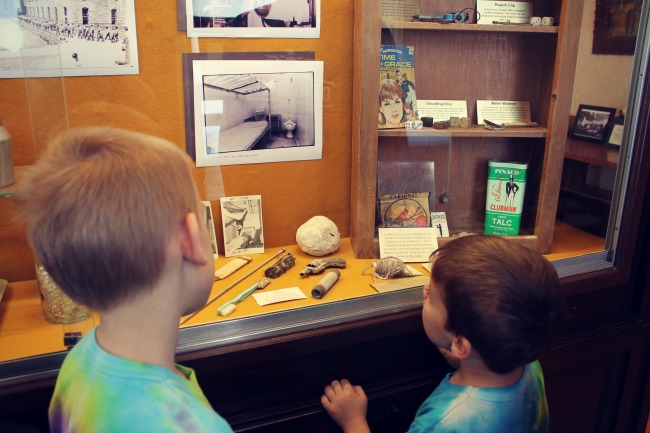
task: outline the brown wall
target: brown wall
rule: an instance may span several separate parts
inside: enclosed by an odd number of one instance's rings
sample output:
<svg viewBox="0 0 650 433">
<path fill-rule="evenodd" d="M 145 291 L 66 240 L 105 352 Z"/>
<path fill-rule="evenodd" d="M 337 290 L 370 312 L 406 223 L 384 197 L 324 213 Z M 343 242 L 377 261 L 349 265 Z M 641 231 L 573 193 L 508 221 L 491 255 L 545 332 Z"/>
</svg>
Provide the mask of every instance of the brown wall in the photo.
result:
<svg viewBox="0 0 650 433">
<path fill-rule="evenodd" d="M 321 160 L 199 168 L 193 171 L 203 199 L 212 201 L 217 226 L 221 219 L 219 201 L 222 189 L 226 196 L 260 194 L 262 198 L 265 241 L 267 248 L 295 243 L 295 230 L 313 215 L 325 215 L 335 222 L 344 237 L 349 236 L 350 168 L 353 14 L 353 2 L 342 0 L 322 1 L 321 10 L 321 35 L 319 39 L 257 39 L 199 38 L 199 53 L 240 52 L 281 52 L 304 51 L 314 52 L 316 60 L 324 61 L 323 136 L 323 156 Z M 140 75 L 25 79 L 0 79 L 0 117 L 13 138 L 14 164 L 20 166 L 33 164 L 51 137 L 65 128 L 92 125 L 108 125 L 141 131 L 166 138 L 185 148 L 185 135 L 182 54 L 192 52 L 192 40 L 182 31 L 177 30 L 177 3 L 172 0 L 135 2 Z M 13 198 L 0 198 L 0 277 L 14 282 L 34 278 L 33 261 L 20 223 L 13 220 Z M 222 239 L 221 228 L 217 227 L 217 239 Z"/>
</svg>

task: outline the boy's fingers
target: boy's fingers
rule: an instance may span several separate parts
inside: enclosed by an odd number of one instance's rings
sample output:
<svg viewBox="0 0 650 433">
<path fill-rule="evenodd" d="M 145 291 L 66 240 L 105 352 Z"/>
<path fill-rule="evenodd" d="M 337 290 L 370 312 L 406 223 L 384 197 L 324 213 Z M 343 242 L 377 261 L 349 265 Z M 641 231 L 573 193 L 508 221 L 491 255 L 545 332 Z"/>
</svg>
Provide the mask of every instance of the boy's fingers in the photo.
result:
<svg viewBox="0 0 650 433">
<path fill-rule="evenodd" d="M 366 398 L 365 392 L 361 386 L 354 386 L 354 391 L 359 395 L 365 398 Z"/>
<path fill-rule="evenodd" d="M 339 392 L 343 387 L 343 383 L 347 381 L 345 379 L 341 380 L 343 381 L 333 380 L 330 385 L 334 392 Z"/>
<path fill-rule="evenodd" d="M 324 397 L 326 397 L 331 400 L 332 397 L 336 394 L 332 386 L 328 385 L 325 388 L 324 393 Z"/>
</svg>

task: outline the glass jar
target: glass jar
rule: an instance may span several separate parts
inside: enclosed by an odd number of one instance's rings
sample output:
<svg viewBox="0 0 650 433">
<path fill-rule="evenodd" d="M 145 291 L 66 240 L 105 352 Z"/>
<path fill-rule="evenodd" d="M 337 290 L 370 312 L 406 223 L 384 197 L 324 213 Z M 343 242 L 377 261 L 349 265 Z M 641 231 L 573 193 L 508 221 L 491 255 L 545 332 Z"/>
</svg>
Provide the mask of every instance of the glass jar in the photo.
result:
<svg viewBox="0 0 650 433">
<path fill-rule="evenodd" d="M 51 323 L 60 324 L 69 324 L 79 322 L 88 319 L 92 313 L 90 309 L 77 303 L 67 296 L 51 277 L 45 268 L 40 263 L 36 263 L 36 271 L 40 294 L 42 311 L 46 320 Z"/>
</svg>

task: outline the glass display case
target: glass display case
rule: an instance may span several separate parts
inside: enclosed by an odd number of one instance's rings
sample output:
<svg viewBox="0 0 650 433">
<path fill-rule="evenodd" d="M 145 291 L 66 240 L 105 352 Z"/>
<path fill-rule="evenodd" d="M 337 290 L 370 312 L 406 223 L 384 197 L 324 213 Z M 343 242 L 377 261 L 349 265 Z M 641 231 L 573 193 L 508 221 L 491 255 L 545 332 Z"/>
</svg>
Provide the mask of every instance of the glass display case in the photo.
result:
<svg viewBox="0 0 650 433">
<path fill-rule="evenodd" d="M 231 279 L 269 259 L 281 246 L 296 256 L 296 266 L 267 288 L 299 287 L 306 299 L 261 308 L 249 297 L 228 317 L 219 317 L 215 310 L 260 279 L 261 272 L 247 278 L 180 328 L 177 353 L 182 360 L 239 348 L 262 341 L 271 346 L 277 338 L 323 330 L 342 324 L 358 324 L 402 313 L 417 316 L 421 303 L 421 287 L 381 293 L 371 286 L 375 279 L 366 271 L 380 254 L 376 234 L 379 185 L 388 190 L 409 172 L 425 173 L 431 181 L 431 211 L 445 212 L 451 236 L 437 240 L 442 244 L 461 232 L 483 232 L 489 160 L 527 161 L 528 175 L 520 234 L 511 238 L 547 255 L 567 285 L 567 298 L 586 291 L 570 282 L 589 273 L 605 272 L 608 280 L 627 281 L 632 253 L 618 242 L 630 238 L 638 223 L 634 216 L 642 204 L 636 184 L 644 142 L 637 134 L 642 111 L 643 79 L 647 69 L 647 3 L 643 9 L 634 67 L 626 79 L 630 84 L 621 149 L 600 152 L 582 151 L 568 141 L 579 47 L 585 37 L 581 32 L 584 2 L 571 0 L 532 0 L 533 15 L 554 17 L 554 26 L 530 26 L 419 22 L 382 18 L 381 2 L 374 0 L 322 4 L 322 33 L 319 39 L 309 40 L 190 38 L 169 24 L 176 21 L 172 11 L 138 5 L 140 76 L 118 77 L 67 77 L 0 79 L 0 94 L 11 96 L 0 105 L 5 126 L 14 136 L 18 166 L 33 164 L 52 136 L 67 128 L 92 124 L 113 125 L 163 136 L 185 148 L 182 52 L 315 52 L 315 59 L 325 61 L 323 108 L 323 160 L 197 168 L 193 171 L 203 200 L 212 201 L 220 242 L 219 197 L 261 194 L 267 249 Z M 15 272 L 0 306 L 0 345 L 5 348 L 0 363 L 0 396 L 39 383 L 51 385 L 65 356 L 64 333 L 97 325 L 97 317 L 75 325 L 51 325 L 43 319 L 34 273 Z M 442 130 L 378 129 L 377 87 L 380 45 L 406 45 L 415 47 L 415 78 L 418 100 L 465 100 L 472 128 L 452 127 Z M 579 183 L 566 175 L 567 160 L 593 163 L 594 159 L 615 169 L 604 232 L 590 233 L 572 220 L 556 220 L 562 189 Z M 308 295 L 320 277 L 299 278 L 298 272 L 312 259 L 293 244 L 297 227 L 316 213 L 326 215 L 337 223 L 343 237 L 339 250 L 329 256 L 346 258 L 348 264 L 335 286 L 321 301 Z M 19 223 L 13 221 L 12 195 L 18 191 L 11 186 L 0 189 L 0 221 L 11 221 L 1 237 L 0 272 L 14 272 L 14 268 L 33 269 L 33 260 Z M 529 101 L 531 118 L 538 126 L 487 130 L 476 116 L 476 100 Z M 459 10 L 458 1 L 420 0 L 420 12 L 438 14 Z M 575 308 L 568 323 L 583 324 L 593 320 L 592 312 Z M 607 316 L 617 305 L 608 297 L 595 300 Z M 228 279 L 214 284 L 213 295 L 227 287 L 234 280 Z M 282 124 L 273 116 L 272 132 L 281 136 Z M 229 260 L 220 256 L 215 265 L 221 267 Z M 24 169 L 16 167 L 17 179 Z"/>
</svg>

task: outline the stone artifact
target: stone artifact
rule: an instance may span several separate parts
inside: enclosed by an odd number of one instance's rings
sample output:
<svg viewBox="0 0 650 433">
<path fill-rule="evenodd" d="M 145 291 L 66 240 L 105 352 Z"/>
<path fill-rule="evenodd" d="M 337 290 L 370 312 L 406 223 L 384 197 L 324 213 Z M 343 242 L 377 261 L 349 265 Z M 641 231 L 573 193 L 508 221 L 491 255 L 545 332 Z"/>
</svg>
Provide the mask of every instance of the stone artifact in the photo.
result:
<svg viewBox="0 0 650 433">
<path fill-rule="evenodd" d="M 314 216 L 298 228 L 296 235 L 296 241 L 301 250 L 307 254 L 318 257 L 323 256 L 338 250 L 340 241 L 340 233 L 335 223 L 325 216 Z"/>
</svg>

